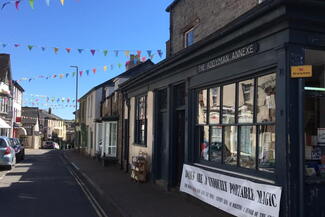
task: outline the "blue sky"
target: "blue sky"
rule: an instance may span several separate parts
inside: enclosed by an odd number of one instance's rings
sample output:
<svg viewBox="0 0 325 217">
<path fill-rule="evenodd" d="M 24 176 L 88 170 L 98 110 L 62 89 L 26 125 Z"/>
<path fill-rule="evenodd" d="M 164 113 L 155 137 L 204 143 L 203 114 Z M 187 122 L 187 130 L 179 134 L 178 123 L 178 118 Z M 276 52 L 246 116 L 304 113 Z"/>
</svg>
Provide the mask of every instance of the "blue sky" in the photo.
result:
<svg viewBox="0 0 325 217">
<path fill-rule="evenodd" d="M 152 61 L 157 62 L 163 60 L 156 53 L 159 48 L 165 53 L 165 43 L 169 37 L 169 14 L 164 10 L 173 0 L 154 1 L 150 0 L 66 0 L 62 7 L 59 0 L 51 0 L 49 8 L 43 0 L 35 0 L 35 9 L 31 9 L 27 0 L 22 0 L 18 12 L 15 8 L 14 4 L 8 5 L 0 12 L 0 17 L 2 28 L 0 39 L 0 53 L 9 53 L 11 57 L 12 74 L 14 79 L 37 77 L 41 75 L 45 76 L 71 73 L 75 70 L 69 67 L 73 65 L 78 65 L 82 71 L 90 70 L 89 76 L 84 72 L 79 81 L 79 97 L 95 86 L 125 71 L 124 65 L 127 60 L 124 52 L 120 52 L 118 57 L 112 52 L 105 56 L 97 51 L 93 57 L 89 50 L 78 53 L 77 48 L 109 50 L 142 50 L 145 56 L 147 50 L 151 50 L 155 55 Z M 71 101 L 62 103 L 51 102 L 51 97 L 62 98 L 75 98 L 75 78 L 70 76 L 66 78 L 47 79 L 41 78 L 30 81 L 20 81 L 25 91 L 24 99 L 28 101 L 28 106 L 32 106 L 30 102 L 39 103 L 39 108 L 47 108 L 42 105 L 47 103 L 45 98 L 31 96 L 31 94 L 41 95 L 50 97 L 50 104 L 62 104 L 61 108 L 54 109 L 54 113 L 63 118 L 70 119 L 74 118 L 73 114 L 74 108 L 65 105 L 72 105 Z M 35 47 L 29 52 L 27 45 L 43 46 L 47 49 L 43 52 L 40 47 Z M 54 54 L 53 47 L 59 47 L 58 53 Z M 65 48 L 72 48 L 70 55 L 66 52 Z M 104 73 L 103 66 L 108 65 L 108 70 Z M 93 67 L 97 69 L 95 76 L 92 71 Z M 8 0 L 0 0 L 1 5 Z M 21 44 L 16 48 L 13 44 Z M 124 66 L 118 68 L 119 63 Z M 2 44 L 8 44 L 4 48 Z M 110 65 L 114 65 L 113 71 Z"/>
</svg>

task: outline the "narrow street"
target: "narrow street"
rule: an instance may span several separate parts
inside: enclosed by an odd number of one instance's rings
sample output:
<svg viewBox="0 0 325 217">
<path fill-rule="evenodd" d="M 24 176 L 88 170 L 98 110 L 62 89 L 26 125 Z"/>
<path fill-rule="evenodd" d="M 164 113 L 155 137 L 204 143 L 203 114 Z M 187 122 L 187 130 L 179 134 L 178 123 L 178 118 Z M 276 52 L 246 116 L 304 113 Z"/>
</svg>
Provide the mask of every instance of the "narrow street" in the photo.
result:
<svg viewBox="0 0 325 217">
<path fill-rule="evenodd" d="M 70 217 L 74 216 L 83 217 L 91 217 L 102 216 L 97 214 L 96 210 L 93 206 L 93 201 L 90 201 L 78 183 L 65 160 L 61 156 L 59 151 L 53 150 L 26 150 L 26 158 L 23 162 L 17 163 L 15 167 L 10 171 L 0 170 L 0 191 L 1 217 L 56 217 L 65 216 Z"/>
</svg>

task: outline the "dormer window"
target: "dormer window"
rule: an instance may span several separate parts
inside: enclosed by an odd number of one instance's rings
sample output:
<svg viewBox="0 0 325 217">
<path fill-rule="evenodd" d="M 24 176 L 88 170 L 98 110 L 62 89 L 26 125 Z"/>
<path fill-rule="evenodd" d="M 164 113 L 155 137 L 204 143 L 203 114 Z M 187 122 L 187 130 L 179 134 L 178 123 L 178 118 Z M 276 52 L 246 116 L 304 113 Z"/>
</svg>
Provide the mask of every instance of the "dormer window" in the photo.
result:
<svg viewBox="0 0 325 217">
<path fill-rule="evenodd" d="M 194 42 L 194 27 L 190 29 L 184 33 L 184 46 L 185 48 L 191 46 Z"/>
</svg>

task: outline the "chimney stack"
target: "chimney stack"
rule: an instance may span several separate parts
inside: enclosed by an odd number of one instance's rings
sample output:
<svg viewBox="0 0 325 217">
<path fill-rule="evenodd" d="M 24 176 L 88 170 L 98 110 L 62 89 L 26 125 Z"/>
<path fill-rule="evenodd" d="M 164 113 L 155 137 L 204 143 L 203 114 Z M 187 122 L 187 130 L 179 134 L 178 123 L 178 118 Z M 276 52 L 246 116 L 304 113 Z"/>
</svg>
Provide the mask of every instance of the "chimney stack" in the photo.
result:
<svg viewBox="0 0 325 217">
<path fill-rule="evenodd" d="M 51 115 L 51 111 L 52 111 L 50 107 L 48 110 L 49 115 L 50 113 Z"/>
</svg>

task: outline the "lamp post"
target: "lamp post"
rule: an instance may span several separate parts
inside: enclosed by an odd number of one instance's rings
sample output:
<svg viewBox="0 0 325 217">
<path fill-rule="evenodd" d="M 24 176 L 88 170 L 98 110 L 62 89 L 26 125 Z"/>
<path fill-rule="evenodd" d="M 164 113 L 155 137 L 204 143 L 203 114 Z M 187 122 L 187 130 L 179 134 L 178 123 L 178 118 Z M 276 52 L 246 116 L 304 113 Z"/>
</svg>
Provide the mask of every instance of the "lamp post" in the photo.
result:
<svg viewBox="0 0 325 217">
<path fill-rule="evenodd" d="M 74 146 L 76 149 L 77 131 L 77 117 L 78 101 L 78 83 L 79 67 L 77 66 L 70 66 L 71 68 L 75 68 L 76 70 L 76 91 L 75 106 L 75 131 Z"/>
</svg>

